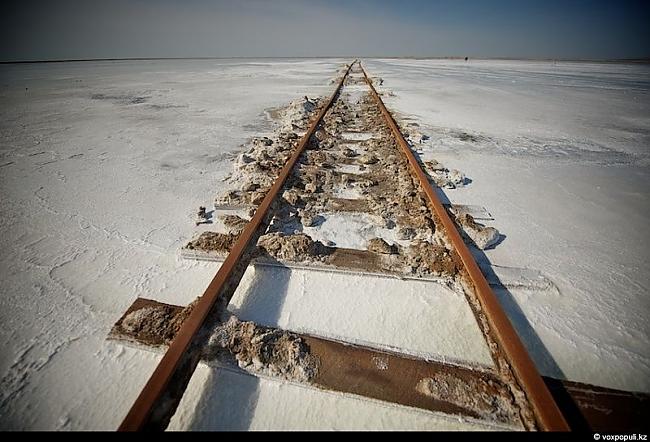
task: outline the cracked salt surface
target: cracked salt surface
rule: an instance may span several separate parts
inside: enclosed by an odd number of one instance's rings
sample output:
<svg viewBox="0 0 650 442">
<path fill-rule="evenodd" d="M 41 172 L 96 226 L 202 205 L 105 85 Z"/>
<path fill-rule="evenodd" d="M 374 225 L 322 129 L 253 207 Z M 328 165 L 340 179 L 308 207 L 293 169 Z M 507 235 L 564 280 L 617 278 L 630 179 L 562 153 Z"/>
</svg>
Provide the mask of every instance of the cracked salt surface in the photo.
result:
<svg viewBox="0 0 650 442">
<path fill-rule="evenodd" d="M 104 341 L 108 331 L 137 295 L 175 304 L 187 304 L 205 289 L 215 272 L 216 264 L 180 260 L 176 254 L 193 226 L 195 210 L 209 198 L 232 165 L 227 158 L 268 123 L 259 121 L 261 110 L 278 107 L 304 95 L 328 95 L 331 75 L 345 60 L 308 60 L 259 63 L 239 60 L 163 61 L 3 65 L 3 104 L 0 108 L 0 209 L 0 292 L 3 298 L 0 313 L 0 429 L 115 429 L 156 365 L 159 355 Z M 547 292 L 516 290 L 499 295 L 542 373 L 623 389 L 650 391 L 647 307 L 648 198 L 647 143 L 650 86 L 645 65 L 480 61 L 368 60 L 367 69 L 382 76 L 396 96 L 385 96 L 389 108 L 419 116 L 422 131 L 432 137 L 417 147 L 472 177 L 473 185 L 445 192 L 454 203 L 485 205 L 507 237 L 502 246 L 485 253 L 497 265 L 540 269 L 559 289 Z M 201 367 L 170 428 L 219 429 L 447 429 L 484 428 L 474 423 L 223 371 Z M 299 284 L 327 286 L 328 281 L 297 272 L 276 274 L 275 285 L 289 279 L 297 293 L 287 302 L 256 292 L 266 314 L 241 298 L 238 308 L 272 322 L 310 326 L 308 318 L 291 319 L 290 308 L 309 295 L 297 288 Z M 109 100 L 91 100 L 92 94 L 150 97 L 148 102 L 133 105 Z M 424 311 L 436 311 L 436 295 L 418 300 Z M 353 299 L 361 283 L 352 281 L 338 288 Z M 572 79 L 570 88 L 556 82 L 561 77 Z M 541 341 L 528 340 L 533 329 Z"/>
<path fill-rule="evenodd" d="M 323 215 L 324 219 L 321 224 L 316 227 L 304 227 L 303 231 L 314 239 L 325 243 L 329 241 L 335 242 L 337 247 L 363 250 L 367 250 L 368 241 L 378 237 L 383 239 L 390 244 L 398 243 L 404 246 L 409 246 L 410 240 L 398 240 L 398 229 L 390 229 L 383 227 L 377 225 L 378 219 L 367 213 L 354 213 L 338 212 L 336 213 L 327 213 Z M 355 196 L 351 188 L 350 195 Z"/>
<path fill-rule="evenodd" d="M 333 193 L 333 197 L 347 199 L 351 199 L 355 200 L 364 198 L 360 191 L 356 188 L 352 187 L 340 187 Z"/>
<path fill-rule="evenodd" d="M 356 174 L 360 174 L 363 172 L 362 171 L 359 165 L 351 164 L 337 164 L 335 170 L 336 170 L 342 173 Z M 346 146 L 344 147 L 348 147 L 350 146 Z"/>
<path fill-rule="evenodd" d="M 250 73 L 260 70 L 248 62 L 223 61 L 89 62 L 57 65 L 3 66 L 3 104 L 0 108 L 0 181 L 2 218 L 0 222 L 0 290 L 3 307 L 0 311 L 0 429 L 94 429 L 115 430 L 155 365 L 158 356 L 105 342 L 107 333 L 137 295 L 177 304 L 187 304 L 203 291 L 216 271 L 214 265 L 179 260 L 177 253 L 194 223 L 195 212 L 232 165 L 220 155 L 236 149 L 256 132 L 241 127 L 259 119 L 261 109 L 276 107 L 302 95 L 328 92 L 327 82 L 339 61 L 293 62 L 294 69 L 313 68 L 317 75 L 282 79 L 287 66 L 271 65 L 259 79 L 259 89 L 251 96 Z M 150 108 L 146 103 L 132 105 L 113 100 L 92 100 L 92 94 L 149 96 L 152 104 L 173 103 L 186 106 L 181 113 L 175 108 Z M 214 87 L 216 73 L 229 92 Z M 72 80 L 51 80 L 59 73 L 71 74 Z M 45 150 L 57 161 L 44 163 Z M 142 83 L 156 93 L 140 91 Z M 163 85 L 174 81 L 174 89 Z"/>
<path fill-rule="evenodd" d="M 365 141 L 369 140 L 373 137 L 373 133 L 367 132 L 343 132 L 342 131 L 341 136 L 343 140 L 352 141 Z"/>
</svg>

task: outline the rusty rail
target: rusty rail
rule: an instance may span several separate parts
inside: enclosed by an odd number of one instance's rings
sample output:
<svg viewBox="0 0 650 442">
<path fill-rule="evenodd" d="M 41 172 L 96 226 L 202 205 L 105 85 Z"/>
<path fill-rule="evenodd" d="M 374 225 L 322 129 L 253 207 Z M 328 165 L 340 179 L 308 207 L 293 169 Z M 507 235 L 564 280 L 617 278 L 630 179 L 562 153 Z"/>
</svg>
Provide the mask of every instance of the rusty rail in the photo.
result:
<svg viewBox="0 0 650 442">
<path fill-rule="evenodd" d="M 457 229 L 441 202 L 392 116 L 382 101 L 366 71 L 359 63 L 367 83 L 386 121 L 407 159 L 412 173 L 418 180 L 427 197 L 434 215 L 440 220 L 449 240 L 458 254 L 474 288 L 475 292 L 498 344 L 513 371 L 531 406 L 539 427 L 548 431 L 570 431 L 567 423 L 513 327 Z"/>
<path fill-rule="evenodd" d="M 201 330 L 208 317 L 214 310 L 218 300 L 232 295 L 250 259 L 247 252 L 255 244 L 260 232 L 268 223 L 267 215 L 271 206 L 318 126 L 337 96 L 354 62 L 347 69 L 330 98 L 314 120 L 261 203 L 254 215 L 234 244 L 230 253 L 205 291 L 199 299 L 136 400 L 120 426 L 118 431 L 164 430 L 176 409 L 189 380 L 199 361 L 200 346 L 195 342 L 200 338 Z M 230 300 L 220 300 L 226 304 Z"/>
</svg>

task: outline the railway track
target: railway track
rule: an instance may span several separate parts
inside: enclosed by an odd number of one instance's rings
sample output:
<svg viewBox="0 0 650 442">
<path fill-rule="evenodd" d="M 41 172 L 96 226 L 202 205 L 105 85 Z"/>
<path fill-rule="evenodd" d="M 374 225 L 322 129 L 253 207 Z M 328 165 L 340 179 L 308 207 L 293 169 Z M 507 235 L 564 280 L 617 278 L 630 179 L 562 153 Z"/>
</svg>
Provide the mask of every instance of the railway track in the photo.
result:
<svg viewBox="0 0 650 442">
<path fill-rule="evenodd" d="M 540 376 L 461 235 L 453 217 L 441 202 L 427 170 L 413 152 L 360 62 L 347 66 L 329 99 L 315 104 L 312 120 L 301 137 L 287 137 L 283 148 L 273 147 L 275 154 L 246 164 L 242 169 L 257 169 L 249 176 L 263 176 L 259 182 L 245 182 L 245 192 L 233 192 L 220 202 L 222 206 L 251 208 L 251 220 L 231 215 L 230 223 L 238 226 L 225 233 L 205 232 L 183 250 L 185 257 L 223 261 L 218 271 L 202 296 L 185 309 L 139 298 L 114 327 L 111 338 L 168 349 L 120 426 L 120 430 L 163 430 L 168 424 L 199 361 L 243 367 L 253 373 L 274 376 L 327 390 L 338 391 L 424 409 L 461 415 L 516 429 L 562 431 L 570 429 L 564 415 L 549 388 L 551 381 Z M 227 307 L 250 263 L 258 265 L 278 265 L 328 271 L 344 271 L 442 281 L 464 293 L 489 351 L 493 366 L 486 368 L 430 361 L 408 355 L 243 322 L 228 313 Z M 390 244 L 378 238 L 371 240 L 367 250 L 337 247 L 296 232 L 294 226 L 310 227 L 323 212 L 372 213 L 380 228 L 400 232 L 401 241 Z M 163 325 L 152 331 L 133 320 L 147 321 L 153 311 L 164 312 Z M 272 352 L 281 346 L 290 356 L 280 360 Z M 355 189 L 357 196 L 353 198 L 341 188 Z M 277 176 L 272 182 L 264 182 L 264 177 Z"/>
</svg>

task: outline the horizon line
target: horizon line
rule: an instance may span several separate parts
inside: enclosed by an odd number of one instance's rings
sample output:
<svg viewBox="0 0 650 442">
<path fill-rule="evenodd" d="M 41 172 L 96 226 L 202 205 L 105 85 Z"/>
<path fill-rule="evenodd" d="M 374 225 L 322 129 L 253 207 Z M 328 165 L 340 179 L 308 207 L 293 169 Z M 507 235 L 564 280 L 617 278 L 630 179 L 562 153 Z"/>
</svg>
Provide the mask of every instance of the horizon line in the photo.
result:
<svg viewBox="0 0 650 442">
<path fill-rule="evenodd" d="M 493 60 L 516 61 L 542 61 L 565 62 L 590 62 L 613 63 L 650 63 L 650 56 L 646 57 L 628 58 L 558 58 L 542 57 L 538 58 L 534 57 L 486 57 L 452 56 L 369 56 L 362 57 L 358 56 L 340 56 L 327 55 L 323 56 L 232 56 L 224 57 L 216 56 L 194 57 L 123 57 L 89 58 L 51 59 L 27 60 L 0 60 L 0 64 L 4 65 L 9 64 L 65 63 L 74 62 L 113 61 L 145 61 L 168 60 L 214 60 L 237 59 L 331 59 L 335 58 L 380 59 L 409 59 L 432 60 L 470 60 Z"/>
</svg>

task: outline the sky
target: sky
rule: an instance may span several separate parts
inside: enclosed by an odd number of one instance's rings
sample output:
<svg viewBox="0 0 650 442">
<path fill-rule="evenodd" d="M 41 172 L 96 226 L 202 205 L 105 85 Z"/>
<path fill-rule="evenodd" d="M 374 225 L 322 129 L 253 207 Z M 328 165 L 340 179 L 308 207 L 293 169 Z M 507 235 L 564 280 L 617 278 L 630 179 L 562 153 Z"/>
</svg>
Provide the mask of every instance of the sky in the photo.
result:
<svg viewBox="0 0 650 442">
<path fill-rule="evenodd" d="M 321 0 L 37 0 L 5 1 L 0 10 L 0 61 L 115 58 L 196 57 L 248 57 L 371 56 L 434 57 L 461 56 L 489 58 L 600 59 L 650 58 L 650 1 L 612 0 Z"/>
</svg>

